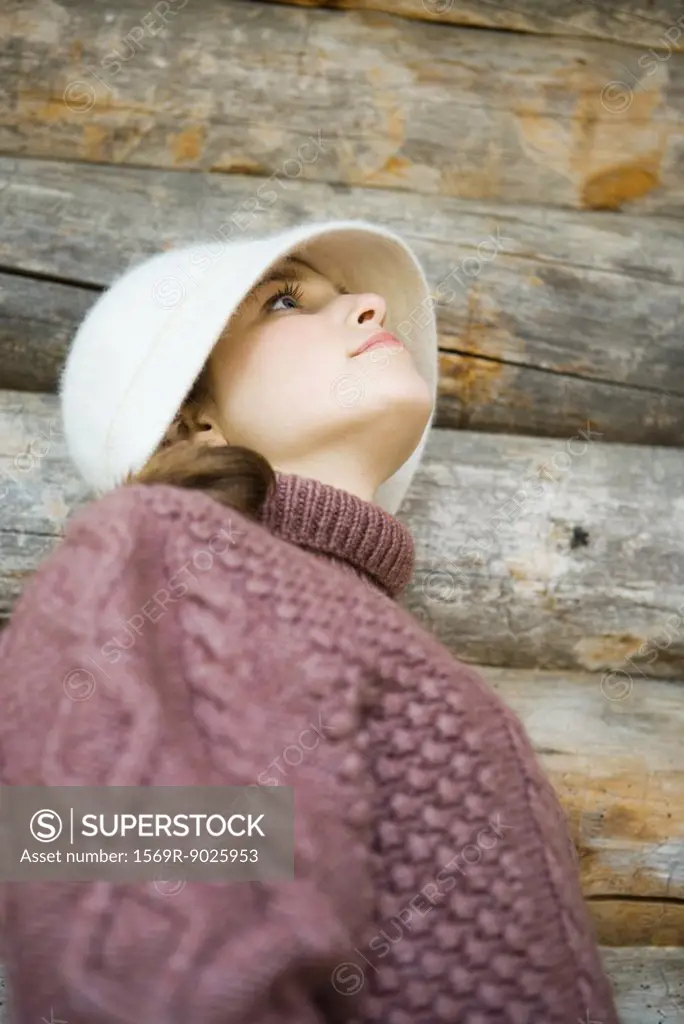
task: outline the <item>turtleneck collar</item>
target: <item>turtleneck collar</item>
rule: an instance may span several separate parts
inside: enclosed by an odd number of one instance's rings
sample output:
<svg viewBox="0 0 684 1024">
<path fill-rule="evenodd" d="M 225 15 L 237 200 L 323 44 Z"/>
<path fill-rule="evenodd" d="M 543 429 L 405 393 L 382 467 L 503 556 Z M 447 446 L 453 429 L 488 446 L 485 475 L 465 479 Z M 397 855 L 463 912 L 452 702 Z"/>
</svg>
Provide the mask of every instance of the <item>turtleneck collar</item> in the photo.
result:
<svg viewBox="0 0 684 1024">
<path fill-rule="evenodd" d="M 405 588 L 412 577 L 415 553 L 413 535 L 407 527 L 376 503 L 365 500 L 346 491 L 310 478 L 276 471 L 276 485 L 270 492 L 261 511 L 261 521 L 270 532 L 294 544 L 352 568 L 357 574 L 378 586 L 394 599 Z"/>
</svg>

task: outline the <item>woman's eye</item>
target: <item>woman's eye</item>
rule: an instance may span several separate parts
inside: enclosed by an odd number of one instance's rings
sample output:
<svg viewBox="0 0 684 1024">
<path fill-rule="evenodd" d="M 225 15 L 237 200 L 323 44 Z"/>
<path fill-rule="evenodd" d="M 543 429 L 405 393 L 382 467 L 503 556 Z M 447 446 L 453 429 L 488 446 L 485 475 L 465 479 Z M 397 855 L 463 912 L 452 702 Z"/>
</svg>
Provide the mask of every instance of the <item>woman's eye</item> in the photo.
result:
<svg viewBox="0 0 684 1024">
<path fill-rule="evenodd" d="M 269 307 L 273 310 L 280 308 L 296 308 L 297 303 L 295 298 L 291 295 L 287 294 L 278 296 L 271 300 Z M 284 304 L 279 307 L 278 303 Z"/>
<path fill-rule="evenodd" d="M 289 309 L 296 308 L 302 296 L 302 290 L 298 283 L 285 285 L 275 296 L 266 302 L 266 308 L 270 311 L 281 309 Z M 288 303 L 285 305 L 277 306 L 278 303 Z"/>
</svg>

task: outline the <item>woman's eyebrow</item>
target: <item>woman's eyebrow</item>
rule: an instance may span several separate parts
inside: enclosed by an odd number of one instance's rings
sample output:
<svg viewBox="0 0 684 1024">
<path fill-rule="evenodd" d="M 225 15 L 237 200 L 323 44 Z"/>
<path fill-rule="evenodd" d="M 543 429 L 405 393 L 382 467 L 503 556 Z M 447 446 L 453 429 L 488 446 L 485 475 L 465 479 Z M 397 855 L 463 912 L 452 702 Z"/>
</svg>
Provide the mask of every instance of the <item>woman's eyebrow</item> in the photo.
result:
<svg viewBox="0 0 684 1024">
<path fill-rule="evenodd" d="M 315 268 L 305 261 L 297 257 L 286 257 L 279 266 L 270 270 L 254 285 L 253 290 L 275 281 L 283 281 L 291 277 L 300 280 L 307 275 L 299 268 L 303 268 L 311 273 L 322 276 Z M 340 294 L 349 294 L 348 290 L 331 282 Z"/>
</svg>

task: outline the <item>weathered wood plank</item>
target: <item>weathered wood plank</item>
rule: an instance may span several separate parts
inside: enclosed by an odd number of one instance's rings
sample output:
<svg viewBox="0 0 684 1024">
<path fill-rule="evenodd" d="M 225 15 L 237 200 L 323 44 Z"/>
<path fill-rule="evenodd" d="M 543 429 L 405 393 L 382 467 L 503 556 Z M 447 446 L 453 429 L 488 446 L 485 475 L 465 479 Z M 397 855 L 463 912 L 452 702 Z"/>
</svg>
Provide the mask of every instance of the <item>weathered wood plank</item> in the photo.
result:
<svg viewBox="0 0 684 1024">
<path fill-rule="evenodd" d="M 484 359 L 465 351 L 460 354 L 443 351 L 440 356 L 440 382 L 437 426 L 493 432 L 561 437 L 573 436 L 578 424 L 588 424 L 603 441 L 681 446 L 684 442 L 684 397 L 606 381 L 595 381 L 561 372 L 551 373 L 526 365 L 515 365 L 502 359 Z M 462 344 L 462 336 L 441 335 L 440 347 Z"/>
<path fill-rule="evenodd" d="M 164 18 L 153 10 L 142 15 L 136 0 L 120 0 L 113 18 L 105 0 L 54 0 L 46 20 L 42 0 L 14 0 L 0 16 L 0 34 L 7 42 L 0 89 L 0 150 L 9 153 L 113 163 L 251 173 L 415 191 L 425 194 L 551 204 L 581 208 L 683 213 L 684 199 L 681 155 L 684 148 L 684 56 L 677 52 L 662 60 L 628 46 L 571 38 L 545 39 L 411 20 L 373 11 L 342 11 L 219 0 L 173 6 Z"/>
<path fill-rule="evenodd" d="M 616 3 L 587 0 L 516 0 L 514 5 L 496 0 L 269 0 L 271 2 L 349 10 L 374 10 L 422 20 L 433 20 L 450 24 L 549 35 L 574 36 L 619 41 L 645 47 L 678 50 L 684 49 L 684 23 L 681 5 L 677 0 L 659 0 L 646 4 L 641 0 L 620 0 Z"/>
<path fill-rule="evenodd" d="M 603 681 L 609 701 L 624 690 L 637 698 L 645 677 L 683 678 L 684 674 L 684 518 L 677 484 L 684 476 L 684 453 L 672 448 L 600 444 L 582 431 L 563 441 L 436 429 L 402 512 L 417 535 L 416 573 L 406 604 L 461 658 L 482 664 L 615 672 Z M 0 530 L 6 554 L 0 565 L 0 614 L 7 614 L 24 576 L 34 569 L 49 537 L 58 538 L 66 511 L 80 491 L 64 457 L 55 396 L 2 391 L 0 403 Z"/>
<path fill-rule="evenodd" d="M 56 390 L 59 376 L 73 332 L 96 296 L 90 289 L 0 273 L 0 388 L 49 392 Z"/>
<path fill-rule="evenodd" d="M 584 892 L 589 901 L 600 941 L 606 945 L 684 944 L 684 752 L 684 689 L 680 682 L 641 680 L 639 688 L 619 701 L 595 674 L 481 668 L 484 677 L 521 718 L 568 816 L 579 858 Z"/>
<path fill-rule="evenodd" d="M 677 483 L 684 471 L 684 454 L 670 448 L 593 444 L 581 430 L 565 441 L 435 430 L 428 455 L 403 510 L 416 529 L 420 552 L 409 604 L 457 654 L 478 663 L 617 671 L 605 682 L 611 693 L 625 688 L 636 693 L 644 676 L 681 677 L 684 667 L 684 537 Z"/>
<path fill-rule="evenodd" d="M 640 948 L 626 948 L 616 949 L 603 947 L 601 951 L 605 966 L 614 988 L 621 1024 L 680 1024 L 684 1017 L 684 949 L 677 947 L 656 949 Z"/>
<path fill-rule="evenodd" d="M 660 900 L 607 898 L 595 899 L 588 900 L 596 932 L 601 942 L 630 947 L 643 945 L 645 941 L 654 946 L 671 946 L 684 943 L 684 902 L 667 902 Z"/>
<path fill-rule="evenodd" d="M 385 224 L 407 237 L 422 260 L 434 286 L 443 354 L 439 425 L 568 436 L 587 421 L 604 439 L 681 445 L 684 435 L 684 234 L 668 220 L 506 206 L 293 181 L 262 210 L 246 213 L 264 180 L 241 176 L 203 175 L 0 158 L 0 266 L 102 288 L 127 265 L 162 248 L 207 238 L 210 257 L 216 258 L 227 240 L 284 228 L 301 220 L 358 217 Z M 35 365 L 55 367 L 62 354 L 68 316 L 79 318 L 87 300 L 56 285 L 47 302 L 59 311 L 54 355 L 33 345 L 45 332 L 23 311 L 25 293 L 5 278 L 8 319 L 28 317 L 14 337 L 9 326 L 0 342 L 9 353 L 3 385 L 24 387 Z M 45 373 L 35 382 L 48 390 Z"/>
</svg>

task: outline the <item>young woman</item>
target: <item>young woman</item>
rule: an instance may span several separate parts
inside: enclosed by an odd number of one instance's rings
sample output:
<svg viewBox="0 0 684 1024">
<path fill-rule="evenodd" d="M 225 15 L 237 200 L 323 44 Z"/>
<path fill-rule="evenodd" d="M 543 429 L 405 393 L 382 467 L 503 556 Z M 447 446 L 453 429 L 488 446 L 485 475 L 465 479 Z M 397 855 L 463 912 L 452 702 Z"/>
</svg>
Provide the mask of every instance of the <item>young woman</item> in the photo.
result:
<svg viewBox="0 0 684 1024">
<path fill-rule="evenodd" d="M 293 786 L 295 801 L 295 879 L 180 883 L 166 891 L 145 883 L 12 881 L 3 886 L 5 956 L 13 1023 L 278 1024 L 325 1022 L 567 1024 L 618 1021 L 581 892 L 572 845 L 561 809 L 519 721 L 472 669 L 460 663 L 396 601 L 413 576 L 414 538 L 395 515 L 413 477 L 433 420 L 437 381 L 436 331 L 428 287 L 416 257 L 396 234 L 359 220 L 303 225 L 265 238 L 166 252 L 129 271 L 95 304 L 73 341 L 60 386 L 65 437 L 73 462 L 97 498 L 71 518 L 64 540 L 28 582 L 4 636 L 0 765 L 6 786 Z"/>
</svg>

